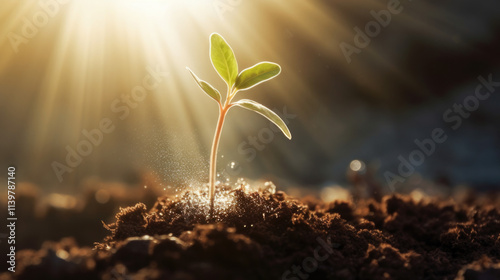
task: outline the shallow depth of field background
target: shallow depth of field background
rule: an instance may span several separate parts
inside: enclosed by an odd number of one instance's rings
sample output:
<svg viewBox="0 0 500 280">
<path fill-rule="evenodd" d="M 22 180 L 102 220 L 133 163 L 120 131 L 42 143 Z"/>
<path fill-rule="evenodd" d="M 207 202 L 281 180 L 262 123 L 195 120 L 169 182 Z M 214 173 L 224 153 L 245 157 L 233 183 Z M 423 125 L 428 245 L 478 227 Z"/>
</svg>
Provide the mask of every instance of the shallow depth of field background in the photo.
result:
<svg viewBox="0 0 500 280">
<path fill-rule="evenodd" d="M 138 186 L 145 174 L 166 187 L 207 181 L 209 149 L 217 116 L 217 105 L 199 89 L 185 68 L 189 67 L 202 78 L 225 92 L 224 85 L 211 66 L 208 55 L 208 37 L 213 32 L 221 33 L 234 49 L 241 70 L 263 60 L 277 62 L 284 68 L 280 77 L 239 95 L 260 102 L 280 113 L 284 111 L 295 116 L 288 124 L 294 138 L 290 142 L 278 132 L 268 142 L 252 148 L 249 137 L 258 137 L 270 122 L 253 113 L 238 109 L 231 110 L 225 126 L 219 151 L 221 172 L 234 161 L 237 172 L 225 172 L 220 176 L 234 181 L 237 177 L 273 180 L 278 188 L 307 187 L 314 190 L 337 184 L 346 185 L 346 171 L 353 160 L 363 161 L 385 188 L 384 172 L 397 173 L 400 155 L 406 158 L 416 147 L 413 140 L 429 138 L 434 127 L 443 127 L 448 137 L 404 183 L 419 185 L 432 180 L 451 186 L 464 184 L 483 189 L 498 188 L 500 180 L 500 87 L 454 131 L 443 119 L 444 112 L 474 93 L 480 75 L 500 81 L 500 33 L 499 2 L 490 0 L 479 3 L 465 0 L 436 2 L 427 0 L 401 1 L 402 13 L 392 16 L 391 21 L 360 53 L 351 55 L 352 62 L 348 63 L 339 46 L 342 41 L 353 45 L 354 27 L 364 28 L 373 18 L 369 11 L 387 9 L 387 1 L 360 0 L 356 1 L 221 0 L 195 1 L 74 0 L 60 5 L 45 25 L 15 48 L 11 41 L 13 34 L 21 35 L 25 19 L 32 21 L 35 14 L 43 10 L 36 1 L 1 1 L 0 6 L 0 167 L 0 177 L 5 178 L 8 164 L 17 166 L 17 180 L 35 183 L 45 192 L 78 193 L 87 178 Z M 53 162 L 64 164 L 68 146 L 73 150 L 84 138 L 81 131 L 96 129 L 103 118 L 109 118 L 115 128 L 75 167 L 59 181 L 52 167 Z M 143 101 L 137 102 L 126 116 L 112 111 L 112 104 L 123 106 L 122 96 L 131 94 L 133 88 L 142 84 L 149 68 L 168 73 L 155 90 L 148 91 Z"/>
</svg>

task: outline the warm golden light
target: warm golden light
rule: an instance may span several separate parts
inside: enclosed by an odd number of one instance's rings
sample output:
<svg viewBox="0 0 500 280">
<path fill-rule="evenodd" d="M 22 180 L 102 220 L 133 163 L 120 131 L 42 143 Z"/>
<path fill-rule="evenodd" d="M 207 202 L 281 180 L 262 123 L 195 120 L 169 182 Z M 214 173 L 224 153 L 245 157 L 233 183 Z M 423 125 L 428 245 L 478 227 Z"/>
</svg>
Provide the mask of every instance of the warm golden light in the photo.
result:
<svg viewBox="0 0 500 280">
<path fill-rule="evenodd" d="M 316 112 L 319 104 L 313 98 L 303 99 L 311 95 L 310 82 L 302 78 L 303 71 L 320 71 L 324 69 L 305 69 L 301 68 L 300 49 L 294 48 L 298 40 L 312 41 L 316 47 L 306 51 L 325 55 L 330 60 L 346 64 L 337 43 L 349 39 L 352 27 L 344 22 L 341 14 L 322 2 L 299 1 L 292 5 L 287 1 L 248 1 L 154 0 L 48 0 L 44 1 L 5 1 L 0 4 L 1 33 L 6 35 L 0 42 L 0 75 L 4 89 L 1 94 L 10 98 L 4 113 L 22 118 L 23 126 L 28 133 L 24 136 L 22 154 L 16 156 L 23 165 L 24 172 L 44 184 L 71 186 L 88 175 L 103 174 L 116 178 L 131 170 L 155 170 L 165 179 L 183 182 L 188 181 L 207 182 L 207 157 L 217 116 L 217 108 L 195 85 L 185 67 L 189 66 L 203 79 L 213 84 L 222 92 L 226 92 L 225 86 L 213 70 L 207 55 L 209 34 L 217 32 L 223 35 L 235 50 L 236 56 L 241 57 L 240 70 L 265 59 L 282 65 L 283 72 L 277 80 L 251 93 L 254 100 L 268 104 L 279 113 Z M 245 162 L 245 155 L 237 152 L 237 147 L 270 123 L 258 117 L 249 122 L 246 113 L 235 110 L 226 124 L 226 129 L 221 141 L 221 155 L 228 155 L 221 166 L 232 161 Z M 330 147 L 330 140 L 322 136 L 321 129 L 305 126 L 307 131 L 320 147 Z M 271 143 L 273 152 L 287 157 L 292 154 L 286 146 Z M 259 163 L 262 170 L 272 166 L 272 162 L 250 162 L 242 167 L 249 171 Z M 310 117 L 292 119 L 298 126 Z"/>
</svg>

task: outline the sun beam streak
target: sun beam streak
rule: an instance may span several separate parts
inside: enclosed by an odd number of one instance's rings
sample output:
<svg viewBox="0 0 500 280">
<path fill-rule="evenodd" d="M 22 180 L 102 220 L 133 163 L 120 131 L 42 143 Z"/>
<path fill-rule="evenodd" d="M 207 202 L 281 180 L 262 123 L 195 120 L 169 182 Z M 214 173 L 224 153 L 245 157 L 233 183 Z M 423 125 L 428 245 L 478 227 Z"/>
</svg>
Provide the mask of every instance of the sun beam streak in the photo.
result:
<svg viewBox="0 0 500 280">
<path fill-rule="evenodd" d="M 33 21 L 33 15 L 46 11 L 35 1 L 5 1 L 0 4 L 0 36 L 0 76 L 2 95 L 9 105 L 0 105 L 4 112 L 23 112 L 15 116 L 21 120 L 25 129 L 19 140 L 22 145 L 22 156 L 26 173 L 36 174 L 41 184 L 54 182 L 54 175 L 49 163 L 56 161 L 65 162 L 66 146 L 74 147 L 82 138 L 82 130 L 96 128 L 102 118 L 111 118 L 117 130 L 111 134 L 68 176 L 77 180 L 89 174 L 99 173 L 120 176 L 133 165 L 160 170 L 170 180 L 176 166 L 192 170 L 182 173 L 185 178 L 206 161 L 217 115 L 215 103 L 201 93 L 184 68 L 192 64 L 196 73 L 225 93 L 225 87 L 207 59 L 208 43 L 206 39 L 213 31 L 222 34 L 230 42 L 241 61 L 240 70 L 265 59 L 281 64 L 284 72 L 275 82 L 250 93 L 259 102 L 270 104 L 287 104 L 288 112 L 315 112 L 319 105 L 317 99 L 304 97 L 322 93 L 310 92 L 310 84 L 316 82 L 303 80 L 303 73 L 325 69 L 306 68 L 311 62 L 301 60 L 301 52 L 317 53 L 321 67 L 337 64 L 357 83 L 382 96 L 387 86 L 376 78 L 369 61 L 345 67 L 345 59 L 337 47 L 341 41 L 351 39 L 354 15 L 346 16 L 344 11 L 354 5 L 368 9 L 381 7 L 382 1 L 362 0 L 346 3 L 327 3 L 323 1 L 299 1 L 277 0 L 273 1 L 135 0 L 63 0 L 44 26 L 37 27 L 34 35 L 24 36 L 26 21 Z M 255 117 L 249 123 L 244 112 L 232 112 L 222 139 L 221 154 L 236 154 L 236 147 L 249 135 L 255 135 L 259 128 L 269 125 L 265 120 Z M 123 97 L 131 94 L 131 90 L 142 83 L 149 67 L 166 72 L 170 75 L 142 101 L 129 107 L 130 112 L 124 120 L 110 108 L 117 99 L 123 106 Z M 363 52 L 379 67 L 394 74 L 399 81 L 416 86 L 415 81 L 406 73 L 402 73 L 374 49 L 368 48 Z M 399 20 L 409 25 L 424 27 L 424 31 L 437 37 L 444 35 L 409 13 L 401 16 Z M 332 145 L 316 127 L 304 125 L 305 129 L 321 147 Z M 431 4 L 416 4 L 420 10 L 433 10 L 428 16 L 436 20 L 441 13 L 432 9 Z M 167 143 L 174 152 L 162 153 L 157 142 Z M 12 33 L 25 39 L 16 46 L 11 42 Z M 311 41 L 311 49 L 300 49 L 299 41 Z M 312 114 L 293 121 L 303 125 Z M 11 127 L 6 127 L 6 134 L 15 130 Z M 274 150 L 286 149 L 277 144 Z M 150 166 L 140 160 L 151 161 Z M 72 180 L 63 183 L 71 186 Z M 448 15 L 442 21 L 450 20 Z M 283 151 L 281 157 L 288 157 Z"/>
</svg>

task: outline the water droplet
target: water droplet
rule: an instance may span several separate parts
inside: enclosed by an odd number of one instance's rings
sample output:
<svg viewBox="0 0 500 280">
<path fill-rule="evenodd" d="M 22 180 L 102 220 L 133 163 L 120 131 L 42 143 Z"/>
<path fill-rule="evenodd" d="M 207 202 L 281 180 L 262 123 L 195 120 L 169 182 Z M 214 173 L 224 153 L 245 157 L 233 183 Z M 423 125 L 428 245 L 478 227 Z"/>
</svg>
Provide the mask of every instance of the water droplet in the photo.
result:
<svg viewBox="0 0 500 280">
<path fill-rule="evenodd" d="M 358 172 L 364 171 L 365 167 L 365 163 L 359 160 L 352 160 L 349 166 L 352 171 Z"/>
</svg>

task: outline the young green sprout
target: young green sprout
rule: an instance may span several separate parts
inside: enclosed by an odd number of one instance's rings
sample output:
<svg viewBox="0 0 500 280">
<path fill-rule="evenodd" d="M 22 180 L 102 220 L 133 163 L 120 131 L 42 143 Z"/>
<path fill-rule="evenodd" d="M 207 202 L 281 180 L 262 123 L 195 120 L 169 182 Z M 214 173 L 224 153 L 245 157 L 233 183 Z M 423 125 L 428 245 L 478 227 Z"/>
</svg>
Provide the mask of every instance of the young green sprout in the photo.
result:
<svg viewBox="0 0 500 280">
<path fill-rule="evenodd" d="M 214 32 L 210 37 L 210 59 L 213 66 L 220 77 L 224 80 L 227 85 L 227 94 L 225 100 L 223 100 L 219 91 L 208 83 L 199 79 L 189 68 L 188 69 L 202 90 L 217 102 L 219 106 L 219 116 L 214 136 L 211 152 L 210 161 L 209 184 L 210 217 L 213 217 L 215 188 L 217 152 L 222 129 L 226 115 L 232 106 L 238 106 L 258 113 L 262 115 L 278 126 L 287 138 L 291 139 L 291 134 L 288 128 L 284 122 L 276 113 L 264 106 L 254 101 L 247 99 L 242 99 L 234 102 L 233 99 L 239 91 L 244 91 L 273 78 L 280 74 L 281 68 L 278 64 L 270 62 L 261 62 L 238 73 L 238 65 L 233 51 L 222 36 Z"/>
</svg>

